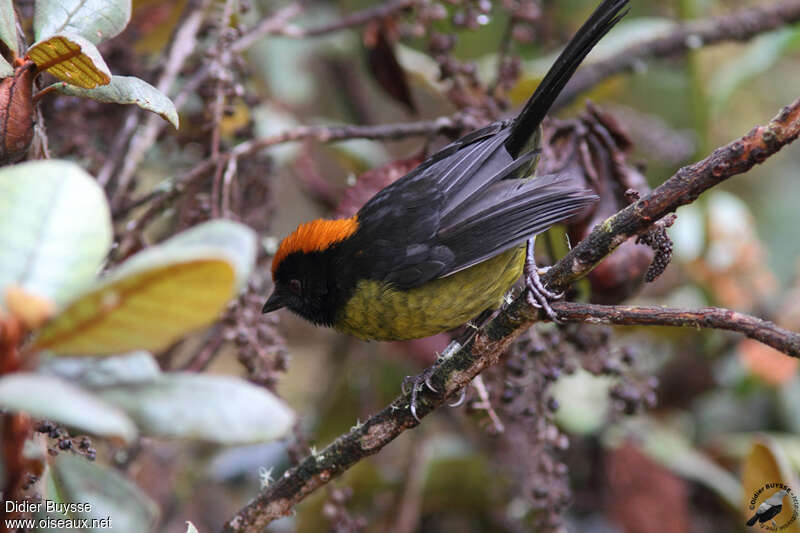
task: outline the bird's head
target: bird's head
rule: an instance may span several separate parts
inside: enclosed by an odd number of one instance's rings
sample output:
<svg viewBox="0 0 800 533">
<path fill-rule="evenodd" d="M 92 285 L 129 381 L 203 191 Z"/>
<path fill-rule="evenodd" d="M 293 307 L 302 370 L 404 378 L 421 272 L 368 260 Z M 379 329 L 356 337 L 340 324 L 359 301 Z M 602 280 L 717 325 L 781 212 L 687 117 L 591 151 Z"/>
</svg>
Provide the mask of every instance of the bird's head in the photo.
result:
<svg viewBox="0 0 800 533">
<path fill-rule="evenodd" d="M 337 292 L 336 276 L 332 262 L 337 245 L 352 235 L 359 228 L 356 216 L 348 219 L 330 220 L 315 220 L 301 225 L 281 242 L 273 259 L 272 270 L 274 289 L 272 294 L 262 308 L 262 313 L 268 313 L 284 307 L 317 325 L 332 326 L 336 312 Z"/>
</svg>

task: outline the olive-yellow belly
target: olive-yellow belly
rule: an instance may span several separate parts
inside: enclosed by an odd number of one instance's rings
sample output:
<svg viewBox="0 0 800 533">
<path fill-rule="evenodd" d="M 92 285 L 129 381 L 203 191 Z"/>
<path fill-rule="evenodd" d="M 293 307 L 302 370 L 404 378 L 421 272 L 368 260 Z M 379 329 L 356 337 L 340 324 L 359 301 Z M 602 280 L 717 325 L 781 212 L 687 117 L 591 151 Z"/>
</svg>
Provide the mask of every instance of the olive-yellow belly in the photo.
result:
<svg viewBox="0 0 800 533">
<path fill-rule="evenodd" d="M 396 290 L 386 283 L 375 281 L 361 281 L 337 317 L 334 327 L 343 332 L 363 339 L 386 340 L 402 340 L 430 336 L 462 325 L 485 310 L 499 307 L 506 292 L 522 273 L 524 268 L 525 250 L 523 245 L 503 253 L 495 257 L 449 276 L 431 281 L 410 290 Z"/>
</svg>

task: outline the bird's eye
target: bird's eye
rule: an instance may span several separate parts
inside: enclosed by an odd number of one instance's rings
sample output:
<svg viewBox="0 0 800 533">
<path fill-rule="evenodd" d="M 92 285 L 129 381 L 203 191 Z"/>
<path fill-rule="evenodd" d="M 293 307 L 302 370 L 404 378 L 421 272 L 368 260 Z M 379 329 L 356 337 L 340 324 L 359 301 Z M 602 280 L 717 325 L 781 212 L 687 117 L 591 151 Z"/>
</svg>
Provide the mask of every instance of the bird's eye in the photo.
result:
<svg viewBox="0 0 800 533">
<path fill-rule="evenodd" d="M 289 283 L 289 289 L 293 294 L 298 295 L 301 293 L 301 283 L 300 281 L 296 279 L 292 279 Z"/>
</svg>

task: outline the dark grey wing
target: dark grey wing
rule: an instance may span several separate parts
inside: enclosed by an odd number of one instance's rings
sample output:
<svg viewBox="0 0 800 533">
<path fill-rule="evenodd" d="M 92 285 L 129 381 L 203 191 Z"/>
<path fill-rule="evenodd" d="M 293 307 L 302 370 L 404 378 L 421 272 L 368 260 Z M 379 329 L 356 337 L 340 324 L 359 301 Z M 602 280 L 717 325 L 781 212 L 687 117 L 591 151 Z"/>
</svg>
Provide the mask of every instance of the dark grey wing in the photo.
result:
<svg viewBox="0 0 800 533">
<path fill-rule="evenodd" d="M 437 242 L 454 252 L 454 260 L 441 275 L 445 276 L 474 265 L 521 244 L 533 236 L 546 230 L 551 226 L 569 217 L 598 199 L 591 191 L 576 187 L 571 177 L 560 175 L 548 175 L 525 180 L 510 179 L 494 182 L 477 198 L 440 220 L 440 228 L 436 238 Z"/>
<path fill-rule="evenodd" d="M 539 152 L 531 151 L 513 160 L 503 145 L 508 135 L 507 123 L 499 123 L 469 135 L 473 142 L 456 141 L 457 149 L 446 147 L 416 169 L 377 194 L 358 213 L 361 228 L 351 241 L 354 246 L 365 243 L 364 248 L 342 255 L 356 265 L 355 270 L 368 278 L 390 282 L 402 289 L 408 289 L 467 268 L 516 246 L 576 212 L 597 198 L 589 192 L 578 188 L 564 177 L 552 176 L 524 179 Z"/>
<path fill-rule="evenodd" d="M 391 282 L 401 288 L 409 288 L 441 276 L 453 268 L 455 257 L 453 251 L 437 242 L 441 218 L 454 210 L 466 198 L 475 196 L 493 182 L 507 177 L 522 164 L 513 161 L 503 146 L 508 134 L 508 122 L 498 122 L 472 133 L 445 147 L 408 174 L 375 195 L 358 212 L 359 230 L 351 241 L 355 247 L 362 243 L 370 243 L 362 249 L 354 249 L 343 256 L 357 263 L 357 271 L 371 278 Z M 529 156 L 519 160 L 530 161 Z"/>
</svg>

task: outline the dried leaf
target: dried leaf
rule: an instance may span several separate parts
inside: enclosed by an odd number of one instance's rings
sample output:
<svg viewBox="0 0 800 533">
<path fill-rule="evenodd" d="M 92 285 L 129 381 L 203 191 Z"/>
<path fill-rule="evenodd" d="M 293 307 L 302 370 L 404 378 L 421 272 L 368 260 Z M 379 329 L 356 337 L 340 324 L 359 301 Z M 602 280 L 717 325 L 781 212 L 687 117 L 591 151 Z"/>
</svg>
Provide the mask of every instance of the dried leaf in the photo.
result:
<svg viewBox="0 0 800 533">
<path fill-rule="evenodd" d="M 92 89 L 98 86 L 108 84 L 111 79 L 110 71 L 96 47 L 91 42 L 77 35 L 65 34 L 59 34 L 38 42 L 31 46 L 27 55 L 37 66 L 40 71 L 46 71 L 65 82 L 86 89 Z"/>
<path fill-rule="evenodd" d="M 349 217 L 356 213 L 364 203 L 380 190 L 389 185 L 415 168 L 422 162 L 424 155 L 419 154 L 410 158 L 394 161 L 380 167 L 369 170 L 361 174 L 353 185 L 346 189 L 336 210 L 337 216 Z"/>
<path fill-rule="evenodd" d="M 363 39 L 367 54 L 367 66 L 373 77 L 389 96 L 404 106 L 412 113 L 418 113 L 412 97 L 405 71 L 401 66 L 396 57 L 392 38 L 393 30 L 393 22 L 390 18 L 371 22 L 365 27 Z"/>
<path fill-rule="evenodd" d="M 32 96 L 34 73 L 34 68 L 29 64 L 15 68 L 12 76 L 4 78 L 0 83 L 0 123 L 4 126 L 0 133 L 0 165 L 17 162 L 27 154 L 34 134 L 34 112 Z"/>
</svg>

